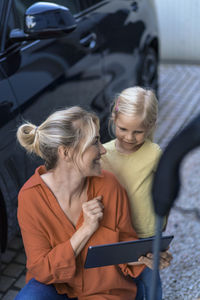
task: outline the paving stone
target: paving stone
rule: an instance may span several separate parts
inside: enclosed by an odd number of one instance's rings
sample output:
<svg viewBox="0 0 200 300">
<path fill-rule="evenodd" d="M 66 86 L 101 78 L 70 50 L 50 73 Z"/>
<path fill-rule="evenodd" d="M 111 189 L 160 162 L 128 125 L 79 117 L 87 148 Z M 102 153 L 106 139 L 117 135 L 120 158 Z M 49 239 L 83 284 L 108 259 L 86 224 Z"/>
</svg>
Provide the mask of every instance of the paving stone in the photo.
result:
<svg viewBox="0 0 200 300">
<path fill-rule="evenodd" d="M 24 252 L 21 253 L 20 253 L 15 257 L 14 261 L 25 265 L 26 263 L 26 256 Z"/>
<path fill-rule="evenodd" d="M 9 264 L 3 272 L 3 275 L 7 275 L 8 276 L 17 278 L 22 272 L 25 268 L 25 266 L 20 264 L 10 263 L 12 264 Z"/>
<path fill-rule="evenodd" d="M 15 279 L 10 277 L 1 275 L 0 280 L 0 292 L 4 292 L 7 291 L 8 287 L 9 289 L 13 283 L 14 283 Z"/>
<path fill-rule="evenodd" d="M 3 296 L 2 300 L 13 300 L 19 292 L 20 291 L 14 290 L 10 290 Z"/>
<path fill-rule="evenodd" d="M 12 260 L 16 255 L 16 251 L 11 250 L 7 250 L 6 252 L 2 254 L 1 259 L 2 262 L 5 263 L 10 263 Z"/>
<path fill-rule="evenodd" d="M 17 249 L 22 249 L 23 247 L 23 243 L 21 238 L 20 237 L 16 237 L 10 242 L 9 243 L 8 248 L 10 249 L 19 250 Z"/>
<path fill-rule="evenodd" d="M 1 272 L 4 270 L 7 265 L 8 264 L 2 263 L 1 264 Z"/>
<path fill-rule="evenodd" d="M 21 275 L 17 281 L 15 282 L 14 286 L 21 289 L 25 286 L 25 275 Z"/>
</svg>

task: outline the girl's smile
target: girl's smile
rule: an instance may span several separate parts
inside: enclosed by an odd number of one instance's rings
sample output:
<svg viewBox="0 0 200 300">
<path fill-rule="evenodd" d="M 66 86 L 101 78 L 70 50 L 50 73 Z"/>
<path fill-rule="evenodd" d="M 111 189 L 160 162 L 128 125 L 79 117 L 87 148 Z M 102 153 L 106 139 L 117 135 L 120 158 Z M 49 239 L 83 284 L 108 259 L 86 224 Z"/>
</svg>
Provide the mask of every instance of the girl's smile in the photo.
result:
<svg viewBox="0 0 200 300">
<path fill-rule="evenodd" d="M 146 135 L 146 131 L 142 126 L 142 119 L 139 117 L 135 117 L 133 118 L 132 116 L 124 115 L 120 113 L 117 117 L 115 121 L 116 131 L 116 147 L 119 152 L 125 153 L 129 153 L 137 151 L 142 145 L 144 143 Z"/>
</svg>

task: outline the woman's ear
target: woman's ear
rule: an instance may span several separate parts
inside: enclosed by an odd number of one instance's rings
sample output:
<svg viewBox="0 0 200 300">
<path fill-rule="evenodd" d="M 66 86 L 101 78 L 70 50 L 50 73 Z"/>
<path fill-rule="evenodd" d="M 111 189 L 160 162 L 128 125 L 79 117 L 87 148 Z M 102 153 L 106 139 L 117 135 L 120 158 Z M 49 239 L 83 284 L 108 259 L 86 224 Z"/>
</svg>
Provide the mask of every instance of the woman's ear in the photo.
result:
<svg viewBox="0 0 200 300">
<path fill-rule="evenodd" d="M 59 146 L 58 149 L 58 155 L 61 159 L 66 160 L 66 161 L 70 159 L 69 151 L 70 150 L 66 148 L 68 147 L 63 146 Z"/>
</svg>

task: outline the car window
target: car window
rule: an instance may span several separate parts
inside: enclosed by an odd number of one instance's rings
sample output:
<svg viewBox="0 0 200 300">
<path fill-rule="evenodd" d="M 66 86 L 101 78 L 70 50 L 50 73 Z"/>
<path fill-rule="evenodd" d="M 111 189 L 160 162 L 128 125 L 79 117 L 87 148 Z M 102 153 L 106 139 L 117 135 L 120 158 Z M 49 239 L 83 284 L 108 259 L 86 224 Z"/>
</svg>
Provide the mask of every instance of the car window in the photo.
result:
<svg viewBox="0 0 200 300">
<path fill-rule="evenodd" d="M 17 28 L 21 28 L 19 16 L 17 15 L 15 10 L 13 4 L 12 4 L 9 11 L 8 16 L 8 18 L 6 24 L 4 24 L 4 29 L 2 31 L 2 45 L 0 45 L 4 48 L 5 45 L 5 49 L 9 48 L 12 44 L 9 39 L 9 34 L 12 29 Z"/>
<path fill-rule="evenodd" d="M 97 4 L 103 1 L 104 0 L 80 0 L 80 9 L 83 10 L 89 8 L 89 7 Z"/>
</svg>

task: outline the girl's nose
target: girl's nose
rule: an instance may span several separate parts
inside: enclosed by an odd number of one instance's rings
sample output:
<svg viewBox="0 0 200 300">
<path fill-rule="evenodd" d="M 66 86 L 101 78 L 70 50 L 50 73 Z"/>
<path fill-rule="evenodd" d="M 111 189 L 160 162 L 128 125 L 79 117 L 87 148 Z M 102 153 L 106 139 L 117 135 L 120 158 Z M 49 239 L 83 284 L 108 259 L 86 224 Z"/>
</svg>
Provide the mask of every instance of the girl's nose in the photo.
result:
<svg viewBox="0 0 200 300">
<path fill-rule="evenodd" d="M 126 138 L 127 141 L 131 141 L 135 140 L 135 135 L 131 133 L 127 133 Z"/>
</svg>

